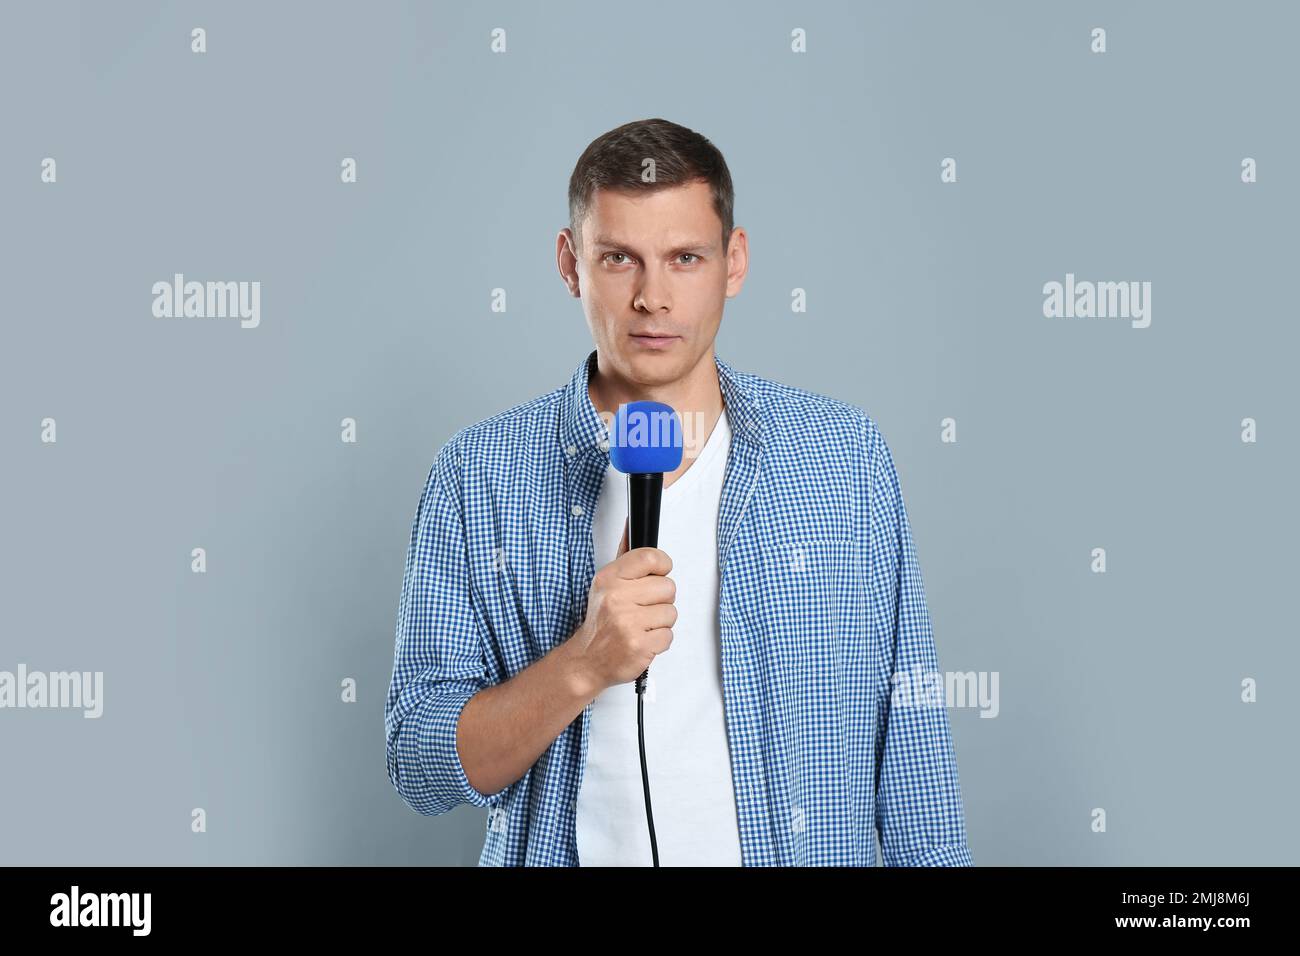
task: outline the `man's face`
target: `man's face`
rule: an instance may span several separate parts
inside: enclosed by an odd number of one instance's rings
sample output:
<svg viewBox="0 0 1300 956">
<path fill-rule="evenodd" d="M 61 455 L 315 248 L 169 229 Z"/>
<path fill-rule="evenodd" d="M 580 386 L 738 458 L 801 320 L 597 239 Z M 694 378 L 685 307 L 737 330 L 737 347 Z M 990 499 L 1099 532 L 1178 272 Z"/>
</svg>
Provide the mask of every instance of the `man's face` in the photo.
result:
<svg viewBox="0 0 1300 956">
<path fill-rule="evenodd" d="M 560 268 L 574 293 L 580 295 L 591 334 L 604 363 L 609 363 L 620 377 L 642 385 L 668 384 L 684 378 L 711 350 L 721 320 L 725 299 L 738 292 L 745 273 L 744 230 L 734 229 L 729 252 L 724 254 L 721 222 L 713 208 L 710 187 L 702 181 L 647 192 L 596 190 L 586 220 L 579 225 L 583 241 L 580 254 L 574 258 L 567 228 L 560 235 Z"/>
</svg>

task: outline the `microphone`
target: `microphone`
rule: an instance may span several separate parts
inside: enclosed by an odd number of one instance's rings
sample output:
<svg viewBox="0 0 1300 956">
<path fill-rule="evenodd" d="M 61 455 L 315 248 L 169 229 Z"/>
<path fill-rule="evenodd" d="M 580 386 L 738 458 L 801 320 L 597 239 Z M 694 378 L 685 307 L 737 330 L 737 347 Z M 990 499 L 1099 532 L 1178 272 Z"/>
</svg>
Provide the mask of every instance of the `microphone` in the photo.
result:
<svg viewBox="0 0 1300 956">
<path fill-rule="evenodd" d="M 620 406 L 615 416 L 610 443 L 610 461 L 615 469 L 627 475 L 628 503 L 628 548 L 657 547 L 664 473 L 673 472 L 680 466 L 683 454 L 682 428 L 676 412 L 668 404 L 652 401 L 636 401 Z M 648 666 L 635 683 L 637 698 L 638 739 L 648 828 L 654 867 L 660 866 L 654 827 L 644 740 L 643 697 L 649 671 Z"/>
<path fill-rule="evenodd" d="M 614 418 L 614 434 L 610 440 L 610 461 L 615 469 L 627 475 L 628 501 L 628 550 L 640 547 L 657 547 L 664 474 L 675 471 L 680 466 L 683 455 L 682 429 L 679 418 L 669 404 L 652 401 L 634 401 L 620 406 Z M 648 677 L 648 666 L 636 683 L 637 694 L 642 693 Z"/>
</svg>

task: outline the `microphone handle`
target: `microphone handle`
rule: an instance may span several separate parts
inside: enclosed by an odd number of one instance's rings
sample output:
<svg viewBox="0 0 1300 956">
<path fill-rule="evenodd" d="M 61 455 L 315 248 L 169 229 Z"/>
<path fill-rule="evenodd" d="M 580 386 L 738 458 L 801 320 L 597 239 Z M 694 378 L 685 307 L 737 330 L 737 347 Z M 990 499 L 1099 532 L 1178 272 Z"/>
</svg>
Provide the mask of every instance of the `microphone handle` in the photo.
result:
<svg viewBox="0 0 1300 956">
<path fill-rule="evenodd" d="M 657 547 L 664 473 L 631 473 L 627 475 L 629 508 L 628 546 L 631 550 L 640 547 Z M 649 673 L 648 666 L 635 683 L 636 693 L 644 692 Z"/>
</svg>

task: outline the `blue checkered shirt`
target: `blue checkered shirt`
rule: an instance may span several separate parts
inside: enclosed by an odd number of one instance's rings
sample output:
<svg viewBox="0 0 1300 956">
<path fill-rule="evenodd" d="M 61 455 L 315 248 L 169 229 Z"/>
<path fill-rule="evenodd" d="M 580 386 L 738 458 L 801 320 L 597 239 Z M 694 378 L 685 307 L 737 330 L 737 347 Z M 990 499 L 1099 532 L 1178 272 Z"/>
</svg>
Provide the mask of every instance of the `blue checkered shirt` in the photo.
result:
<svg viewBox="0 0 1300 956">
<path fill-rule="evenodd" d="M 938 662 L 917 559 L 892 455 L 877 424 L 858 406 L 733 369 L 715 355 L 732 441 L 719 508 L 719 617 L 724 705 L 743 863 L 747 866 L 875 865 L 877 832 L 885 866 L 972 866 L 953 744 L 942 695 L 898 694 L 895 675 L 938 675 Z M 583 621 L 594 568 L 592 523 L 609 459 L 608 434 L 586 388 L 594 350 L 576 368 L 568 384 L 456 432 L 439 451 L 427 477 L 410 535 L 397 618 L 394 668 L 385 708 L 387 770 L 392 784 L 410 809 L 438 815 L 464 803 L 488 809 L 480 866 L 577 865 L 575 810 L 587 752 L 591 705 L 567 727 L 519 780 L 489 795 L 470 785 L 456 749 L 456 726 L 464 704 L 479 690 L 508 679 L 566 640 Z"/>
</svg>

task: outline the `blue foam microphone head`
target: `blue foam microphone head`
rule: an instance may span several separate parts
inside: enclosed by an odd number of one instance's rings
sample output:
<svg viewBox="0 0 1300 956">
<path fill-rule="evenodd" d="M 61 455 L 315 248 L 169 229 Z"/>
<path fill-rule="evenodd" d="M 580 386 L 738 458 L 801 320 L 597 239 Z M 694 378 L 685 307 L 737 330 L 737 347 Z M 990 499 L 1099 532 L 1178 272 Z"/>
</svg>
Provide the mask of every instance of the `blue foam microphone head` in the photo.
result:
<svg viewBox="0 0 1300 956">
<path fill-rule="evenodd" d="M 666 403 L 642 400 L 621 405 L 615 415 L 609 440 L 610 462 L 616 470 L 626 474 L 673 473 L 681 464 L 683 453 L 682 427 L 676 412 Z"/>
</svg>

